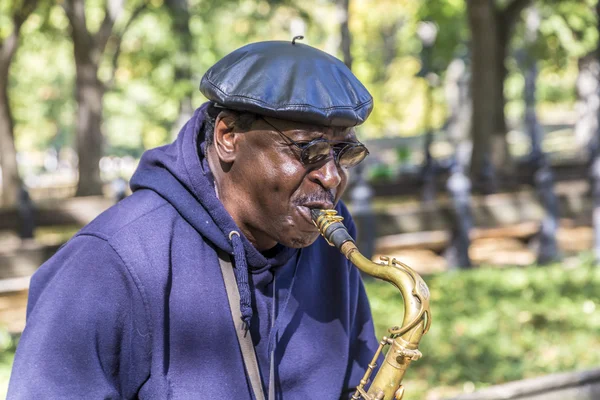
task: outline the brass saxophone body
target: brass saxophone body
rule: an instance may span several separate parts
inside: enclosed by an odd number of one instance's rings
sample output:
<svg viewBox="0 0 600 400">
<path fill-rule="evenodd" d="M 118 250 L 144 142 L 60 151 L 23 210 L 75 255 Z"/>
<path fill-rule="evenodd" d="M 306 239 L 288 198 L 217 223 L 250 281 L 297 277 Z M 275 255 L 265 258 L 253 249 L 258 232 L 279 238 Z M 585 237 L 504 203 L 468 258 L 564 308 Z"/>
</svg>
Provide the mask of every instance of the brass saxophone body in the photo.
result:
<svg viewBox="0 0 600 400">
<path fill-rule="evenodd" d="M 416 272 L 406 265 L 394 259 L 382 257 L 382 263 L 374 263 L 360 253 L 353 240 L 342 223 L 343 217 L 337 215 L 336 210 L 324 210 L 312 209 L 311 214 L 313 221 L 329 244 L 336 247 L 343 253 L 345 257 L 365 273 L 391 283 L 401 292 L 404 302 L 404 315 L 402 326 L 395 326 L 388 329 L 390 336 L 384 336 L 371 362 L 352 399 L 379 400 L 399 400 L 403 398 L 404 389 L 401 383 L 406 370 L 411 361 L 419 359 L 422 355 L 418 348 L 421 337 L 429 330 L 431 319 L 429 303 L 430 296 L 428 287 L 424 281 Z M 383 349 L 387 345 L 391 346 L 378 372 L 373 379 L 368 389 L 365 388 L 373 371 L 377 367 L 376 363 Z"/>
</svg>

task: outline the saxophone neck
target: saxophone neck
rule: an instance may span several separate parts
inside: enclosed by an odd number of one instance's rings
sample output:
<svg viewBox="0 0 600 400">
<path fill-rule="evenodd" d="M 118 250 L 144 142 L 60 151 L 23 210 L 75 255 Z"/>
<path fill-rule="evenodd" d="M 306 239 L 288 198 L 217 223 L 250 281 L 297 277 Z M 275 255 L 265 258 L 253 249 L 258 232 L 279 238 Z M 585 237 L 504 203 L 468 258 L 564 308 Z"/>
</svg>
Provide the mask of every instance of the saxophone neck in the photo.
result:
<svg viewBox="0 0 600 400">
<path fill-rule="evenodd" d="M 403 295 L 405 310 L 403 325 L 401 328 L 393 328 L 389 331 L 395 336 L 400 336 L 410 331 L 420 323 L 423 335 L 430 327 L 429 290 L 423 279 L 411 268 L 397 260 L 386 257 L 381 258 L 382 263 L 375 263 L 361 254 L 352 238 L 343 224 L 343 217 L 339 216 L 335 210 L 327 210 L 311 209 L 311 215 L 315 224 L 329 244 L 338 248 L 342 254 L 362 271 L 367 274 L 389 282 L 398 288 Z"/>
</svg>

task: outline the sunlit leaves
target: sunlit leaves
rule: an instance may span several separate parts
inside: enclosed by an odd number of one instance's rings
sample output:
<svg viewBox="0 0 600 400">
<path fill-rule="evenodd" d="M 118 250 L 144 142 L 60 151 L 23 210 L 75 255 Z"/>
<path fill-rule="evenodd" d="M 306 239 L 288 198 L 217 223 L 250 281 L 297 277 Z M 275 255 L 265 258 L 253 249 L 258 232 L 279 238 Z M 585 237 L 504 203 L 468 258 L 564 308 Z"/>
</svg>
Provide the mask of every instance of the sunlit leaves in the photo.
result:
<svg viewBox="0 0 600 400">
<path fill-rule="evenodd" d="M 426 123 L 423 117 L 424 105 L 426 101 L 426 84 L 415 76 L 420 69 L 421 44 L 415 34 L 421 8 L 420 2 L 392 1 L 373 2 L 358 0 L 351 2 L 351 12 L 350 27 L 353 34 L 353 45 L 352 49 L 354 58 L 353 70 L 371 92 L 375 100 L 375 107 L 369 119 L 360 129 L 361 137 L 403 136 L 414 135 L 423 131 Z M 433 124 L 439 126 L 441 108 L 433 104 L 435 110 Z"/>
<path fill-rule="evenodd" d="M 453 0 L 426 0 L 421 3 L 418 15 L 419 20 L 431 21 L 437 24 L 439 31 L 434 45 L 433 54 L 433 62 L 438 68 L 443 70 L 450 62 L 455 57 L 464 55 L 467 51 L 466 44 L 469 34 L 466 19 L 466 6 L 465 1 Z"/>
<path fill-rule="evenodd" d="M 105 6 L 106 2 L 111 0 L 85 0 L 85 11 L 87 30 L 93 33 L 97 32 L 101 25 L 105 17 Z"/>
<path fill-rule="evenodd" d="M 161 145 L 169 141 L 169 131 L 162 127 L 158 126 L 149 127 L 144 131 L 143 140 L 143 145 L 145 149 L 153 148 Z"/>
<path fill-rule="evenodd" d="M 63 30 L 68 29 L 69 24 L 68 19 L 62 10 L 58 7 L 52 7 L 49 13 L 49 22 L 51 26 L 58 30 Z"/>
<path fill-rule="evenodd" d="M 47 22 L 43 22 L 37 13 L 24 24 L 23 29 L 27 34 L 22 35 L 20 47 L 15 56 L 10 72 L 9 97 L 15 122 L 15 130 L 16 144 L 19 151 L 29 151 L 52 146 L 66 145 L 70 143 L 73 124 L 74 105 L 73 90 L 74 68 L 72 57 L 72 44 L 62 37 L 54 35 L 56 26 L 48 30 L 44 29 L 51 24 L 63 22 L 62 12 L 59 7 L 48 10 Z"/>
<path fill-rule="evenodd" d="M 569 59 L 582 57 L 594 49 L 596 45 L 598 34 L 596 26 L 596 17 L 593 6 L 589 1 L 571 0 L 559 2 L 548 0 L 539 3 L 538 7 L 542 15 L 540 30 L 541 34 L 534 49 L 536 57 L 550 66 L 561 68 L 565 66 Z"/>
<path fill-rule="evenodd" d="M 15 31 L 15 28 L 20 26 L 31 14 L 34 10 L 36 5 L 36 1 L 18 0 L 5 0 L 0 3 L 0 46 L 5 39 Z"/>
</svg>

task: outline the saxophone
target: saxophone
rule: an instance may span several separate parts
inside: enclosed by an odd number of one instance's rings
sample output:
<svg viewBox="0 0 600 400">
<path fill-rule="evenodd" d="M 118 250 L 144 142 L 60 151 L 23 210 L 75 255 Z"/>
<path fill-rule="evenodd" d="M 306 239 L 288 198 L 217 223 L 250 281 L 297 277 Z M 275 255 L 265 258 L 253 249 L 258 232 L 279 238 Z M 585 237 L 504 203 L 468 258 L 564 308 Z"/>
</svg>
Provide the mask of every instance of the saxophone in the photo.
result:
<svg viewBox="0 0 600 400">
<path fill-rule="evenodd" d="M 392 283 L 402 294 L 404 301 L 404 315 L 402 327 L 395 326 L 388 329 L 389 335 L 383 337 L 376 352 L 352 398 L 370 400 L 401 400 L 404 393 L 404 388 L 401 383 L 406 370 L 411 361 L 419 359 L 422 355 L 418 348 L 421 337 L 429 330 L 431 319 L 429 300 L 430 296 L 428 287 L 422 278 L 411 268 L 395 259 L 387 257 L 381 257 L 381 263 L 375 263 L 363 256 L 358 250 L 352 238 L 342 223 L 343 217 L 337 215 L 336 210 L 327 210 L 311 209 L 311 215 L 312 219 L 322 235 L 330 245 L 337 247 L 345 257 L 365 273 Z M 378 372 L 375 376 L 368 389 L 365 388 L 373 371 L 376 367 L 376 363 L 383 349 L 387 345 L 391 346 Z"/>
</svg>

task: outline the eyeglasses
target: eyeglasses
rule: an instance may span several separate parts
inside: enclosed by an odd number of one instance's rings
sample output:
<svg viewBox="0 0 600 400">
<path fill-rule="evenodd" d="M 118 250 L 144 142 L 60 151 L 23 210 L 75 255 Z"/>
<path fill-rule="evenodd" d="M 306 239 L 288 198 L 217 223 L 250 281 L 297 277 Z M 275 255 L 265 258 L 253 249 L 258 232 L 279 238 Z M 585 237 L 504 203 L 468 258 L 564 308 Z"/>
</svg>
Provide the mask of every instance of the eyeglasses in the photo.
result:
<svg viewBox="0 0 600 400">
<path fill-rule="evenodd" d="M 362 162 L 369 153 L 366 147 L 361 142 L 331 142 L 326 139 L 322 138 L 315 139 L 309 142 L 297 142 L 293 140 L 272 124 L 265 118 L 261 116 L 261 119 L 295 146 L 301 151 L 300 158 L 304 165 L 311 165 L 323 161 L 329 157 L 333 148 L 334 158 L 337 165 L 344 168 L 350 168 L 355 166 Z"/>
</svg>

